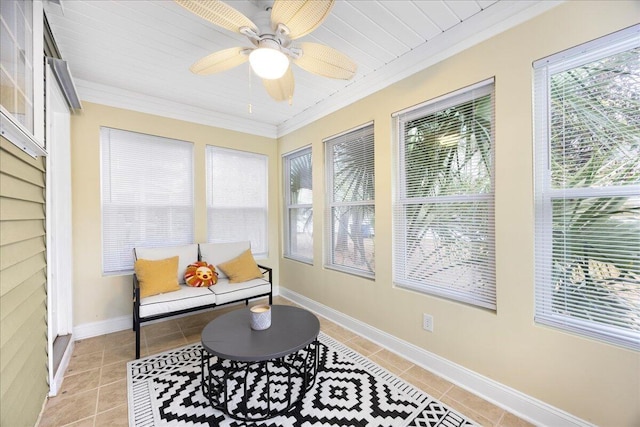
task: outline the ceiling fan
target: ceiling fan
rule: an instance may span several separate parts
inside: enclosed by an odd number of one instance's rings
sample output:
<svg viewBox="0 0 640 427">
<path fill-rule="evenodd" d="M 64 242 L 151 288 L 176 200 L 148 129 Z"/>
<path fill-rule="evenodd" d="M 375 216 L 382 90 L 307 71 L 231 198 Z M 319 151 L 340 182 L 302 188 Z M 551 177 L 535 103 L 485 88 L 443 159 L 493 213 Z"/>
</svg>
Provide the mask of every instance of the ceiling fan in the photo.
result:
<svg viewBox="0 0 640 427">
<path fill-rule="evenodd" d="M 329 78 L 349 80 L 354 76 L 357 68 L 356 64 L 344 54 L 335 49 L 318 43 L 304 42 L 293 44 L 293 41 L 312 32 L 326 19 L 332 8 L 335 0 L 275 0 L 272 5 L 270 0 L 251 0 L 263 9 L 251 20 L 234 8 L 219 0 L 175 0 L 175 2 L 197 15 L 222 28 L 245 35 L 254 47 L 235 47 L 215 52 L 195 62 L 189 69 L 195 74 L 206 75 L 224 71 L 249 61 L 254 72 L 261 78 L 266 89 L 270 96 L 277 101 L 291 101 L 294 93 L 294 78 L 290 63 L 292 62 L 306 71 Z"/>
</svg>

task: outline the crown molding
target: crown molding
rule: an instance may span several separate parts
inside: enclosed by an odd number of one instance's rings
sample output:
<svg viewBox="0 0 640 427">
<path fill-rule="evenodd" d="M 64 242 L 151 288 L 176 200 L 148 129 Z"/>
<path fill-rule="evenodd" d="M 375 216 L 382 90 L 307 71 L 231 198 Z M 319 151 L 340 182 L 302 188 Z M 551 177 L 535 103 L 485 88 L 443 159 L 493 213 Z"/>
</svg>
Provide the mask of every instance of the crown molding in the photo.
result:
<svg viewBox="0 0 640 427">
<path fill-rule="evenodd" d="M 75 79 L 76 86 L 82 100 L 85 101 L 169 118 L 211 126 L 249 134 L 277 139 L 277 129 L 275 125 L 271 125 L 193 106 L 131 91 L 121 89 L 81 79 Z"/>
</svg>

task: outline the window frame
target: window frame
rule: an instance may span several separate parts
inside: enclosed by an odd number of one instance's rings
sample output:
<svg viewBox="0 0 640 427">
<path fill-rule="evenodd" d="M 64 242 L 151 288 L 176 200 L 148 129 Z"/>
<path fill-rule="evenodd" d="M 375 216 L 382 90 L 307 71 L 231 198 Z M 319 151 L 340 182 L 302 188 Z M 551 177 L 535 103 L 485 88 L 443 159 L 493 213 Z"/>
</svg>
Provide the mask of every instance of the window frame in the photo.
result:
<svg viewBox="0 0 640 427">
<path fill-rule="evenodd" d="M 265 154 L 235 149 L 211 145 L 206 145 L 205 152 L 206 178 L 207 242 L 213 242 L 235 240 L 247 240 L 251 241 L 251 251 L 255 258 L 267 258 L 269 254 L 269 189 L 268 185 L 269 181 L 269 157 Z M 211 186 L 213 182 L 213 166 L 211 163 L 211 156 L 214 156 L 216 152 L 231 154 L 248 158 L 258 159 L 264 162 L 264 176 L 262 180 L 264 187 L 260 190 L 264 197 L 264 206 L 259 208 L 264 212 L 264 222 L 262 226 L 263 251 L 249 235 L 242 235 L 236 232 L 227 237 L 218 237 L 212 235 L 213 229 L 211 222 L 211 212 L 214 207 L 211 205 L 213 201 L 213 195 Z"/>
<path fill-rule="evenodd" d="M 195 171 L 194 162 L 194 144 L 190 142 L 161 136 L 146 134 L 138 132 L 101 126 L 100 131 L 100 172 L 101 232 L 101 248 L 102 252 L 101 263 L 102 274 L 106 276 L 132 274 L 134 265 L 133 248 L 141 246 L 168 246 L 194 243 L 195 217 L 194 175 Z M 185 223 L 190 229 L 190 234 L 182 236 L 182 240 L 171 238 L 162 239 L 162 236 L 154 235 L 148 240 L 142 241 L 134 239 L 130 244 L 131 253 L 130 264 L 124 264 L 122 258 L 118 264 L 119 269 L 106 268 L 106 254 L 111 247 L 107 247 L 107 233 L 106 206 L 114 204 L 118 206 L 129 205 L 142 209 L 146 208 L 150 209 L 157 205 L 151 203 L 143 206 L 138 200 L 129 204 L 115 203 L 107 203 L 107 186 L 110 190 L 113 184 L 110 178 L 111 173 L 106 167 L 112 165 L 105 162 L 115 160 L 105 155 L 107 137 L 109 146 L 108 150 L 112 152 L 110 131 L 118 133 L 123 140 L 128 137 L 135 138 L 140 143 L 150 143 L 159 146 L 149 151 L 149 156 L 158 156 L 158 149 L 164 144 L 172 144 L 185 149 L 185 157 L 188 149 L 189 165 L 191 174 L 188 185 L 188 195 L 190 199 L 190 223 Z M 147 225 L 154 227 L 151 223 L 144 221 L 133 221 L 137 230 L 146 230 Z M 128 190 L 139 189 L 139 185 L 126 186 Z M 183 209 L 189 205 L 173 205 L 174 208 Z M 179 171 L 175 176 L 183 176 L 185 171 Z M 130 140 L 126 144 L 133 144 Z M 104 182 L 109 178 L 109 183 Z M 138 215 L 148 214 L 143 212 Z"/>
<path fill-rule="evenodd" d="M 307 257 L 296 254 L 291 247 L 292 241 L 291 231 L 291 211 L 295 209 L 306 209 L 310 211 L 313 219 L 313 202 L 309 203 L 292 203 L 291 198 L 291 163 L 293 159 L 305 156 L 310 156 L 311 170 L 311 183 L 313 180 L 313 167 L 312 163 L 313 159 L 312 146 L 307 146 L 286 154 L 282 155 L 283 163 L 283 169 L 284 173 L 283 177 L 284 185 L 284 227 L 283 234 L 284 240 L 283 257 L 293 260 L 313 265 L 314 260 L 313 251 L 313 223 L 311 226 L 311 257 Z"/>
<path fill-rule="evenodd" d="M 452 300 L 493 311 L 497 310 L 497 294 L 495 275 L 496 262 L 495 257 L 495 131 L 496 124 L 495 111 L 495 78 L 490 78 L 391 114 L 394 119 L 396 169 L 394 187 L 395 191 L 393 215 L 393 281 L 398 287 Z M 491 95 L 491 162 L 490 191 L 485 193 L 476 193 L 453 195 L 441 195 L 418 197 L 407 194 L 406 152 L 404 138 L 406 122 L 422 119 L 446 110 L 487 96 Z M 426 278 L 411 279 L 407 278 L 407 235 L 405 219 L 406 207 L 427 204 L 438 206 L 444 203 L 477 203 L 486 201 L 488 214 L 485 227 L 491 238 L 488 244 L 493 249 L 490 258 L 492 264 L 488 270 L 492 287 L 488 292 L 462 292 L 451 286 L 428 282 Z"/>
<path fill-rule="evenodd" d="M 5 105 L 0 105 L 0 131 L 3 137 L 32 157 L 47 156 L 45 137 L 45 118 L 44 73 L 43 32 L 44 20 L 43 3 L 39 1 L 32 1 L 31 30 L 31 44 L 32 50 L 30 59 L 31 65 L 30 69 L 25 68 L 25 73 L 30 71 L 32 86 L 31 108 L 33 129 L 28 129 Z M 8 24 L 3 20 L 2 24 L 9 31 Z"/>
<path fill-rule="evenodd" d="M 371 121 L 324 139 L 326 185 L 325 196 L 325 217 L 324 232 L 326 241 L 325 250 L 324 267 L 330 269 L 370 279 L 375 279 L 375 123 Z M 348 143 L 356 140 L 362 137 L 359 133 L 368 132 L 370 136 L 371 151 L 374 155 L 373 162 L 373 198 L 347 202 L 334 200 L 334 183 L 335 167 L 332 151 L 333 146 L 339 143 Z M 373 233 L 372 238 L 374 250 L 373 249 L 372 259 L 374 266 L 372 271 L 368 271 L 354 267 L 338 264 L 334 262 L 334 236 L 335 232 L 334 228 L 333 213 L 334 208 L 348 208 L 351 207 L 368 207 L 373 211 L 372 219 L 374 224 L 371 225 Z M 350 141 L 348 137 L 354 137 Z"/>
<path fill-rule="evenodd" d="M 596 187 L 554 187 L 551 181 L 551 127 L 549 123 L 551 115 L 551 106 L 550 82 L 553 75 L 574 69 L 598 60 L 640 47 L 640 24 L 577 46 L 533 62 L 534 84 L 534 173 L 535 225 L 535 297 L 534 320 L 536 324 L 548 326 L 567 332 L 573 333 L 623 347 L 640 350 L 640 334 L 617 330 L 601 323 L 578 318 L 569 314 L 565 315 L 554 313 L 551 298 L 553 285 L 552 270 L 554 252 L 553 243 L 553 202 L 574 199 L 629 197 L 637 197 L 640 193 L 640 185 L 619 185 Z"/>
</svg>

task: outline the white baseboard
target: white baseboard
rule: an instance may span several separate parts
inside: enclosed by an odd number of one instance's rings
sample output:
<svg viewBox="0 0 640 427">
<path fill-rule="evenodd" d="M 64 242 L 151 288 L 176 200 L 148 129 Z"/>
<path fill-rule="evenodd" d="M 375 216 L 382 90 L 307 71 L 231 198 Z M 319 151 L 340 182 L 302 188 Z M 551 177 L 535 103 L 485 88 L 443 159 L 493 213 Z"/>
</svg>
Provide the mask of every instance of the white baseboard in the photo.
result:
<svg viewBox="0 0 640 427">
<path fill-rule="evenodd" d="M 73 332 L 74 340 L 79 340 L 121 331 L 129 329 L 133 330 L 133 319 L 132 315 L 128 315 L 96 322 L 95 322 L 78 325 L 73 328 Z M 200 312 L 198 311 L 188 313 L 174 316 L 173 318 L 186 317 Z M 277 296 L 279 294 L 279 290 L 274 284 L 273 289 L 273 297 Z M 155 321 L 145 322 L 144 325 L 165 321 L 167 319 L 160 319 Z M 233 305 L 244 304 L 244 302 L 240 301 L 239 302 L 223 305 L 222 307 Z M 209 309 L 204 309 L 202 311 L 211 310 Z"/>
<path fill-rule="evenodd" d="M 454 363 L 437 355 L 335 310 L 288 289 L 280 286 L 280 295 L 374 342 L 383 347 L 469 391 L 529 422 L 539 426 L 585 426 L 594 427 L 590 423 L 523 393 Z"/>
<path fill-rule="evenodd" d="M 132 315 L 128 315 L 96 322 L 95 322 L 78 325 L 73 328 L 73 335 L 75 340 L 79 340 L 121 331 L 124 330 L 129 329 L 133 330 L 133 319 Z"/>
</svg>

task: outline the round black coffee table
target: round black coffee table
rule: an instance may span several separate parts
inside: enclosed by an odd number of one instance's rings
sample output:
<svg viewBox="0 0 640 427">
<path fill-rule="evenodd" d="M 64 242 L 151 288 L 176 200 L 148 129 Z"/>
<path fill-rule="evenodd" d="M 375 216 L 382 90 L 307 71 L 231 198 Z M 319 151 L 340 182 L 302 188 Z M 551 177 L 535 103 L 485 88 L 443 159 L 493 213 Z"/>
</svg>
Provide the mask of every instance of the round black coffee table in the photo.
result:
<svg viewBox="0 0 640 427">
<path fill-rule="evenodd" d="M 214 319 L 203 329 L 202 336 L 201 368 L 202 374 L 202 390 L 214 408 L 221 410 L 233 418 L 245 421 L 260 421 L 288 412 L 314 384 L 319 364 L 319 345 L 317 341 L 320 325 L 315 315 L 304 309 L 282 305 L 272 305 L 271 310 L 271 327 L 258 331 L 250 329 L 250 312 L 248 308 L 236 310 Z"/>
</svg>

